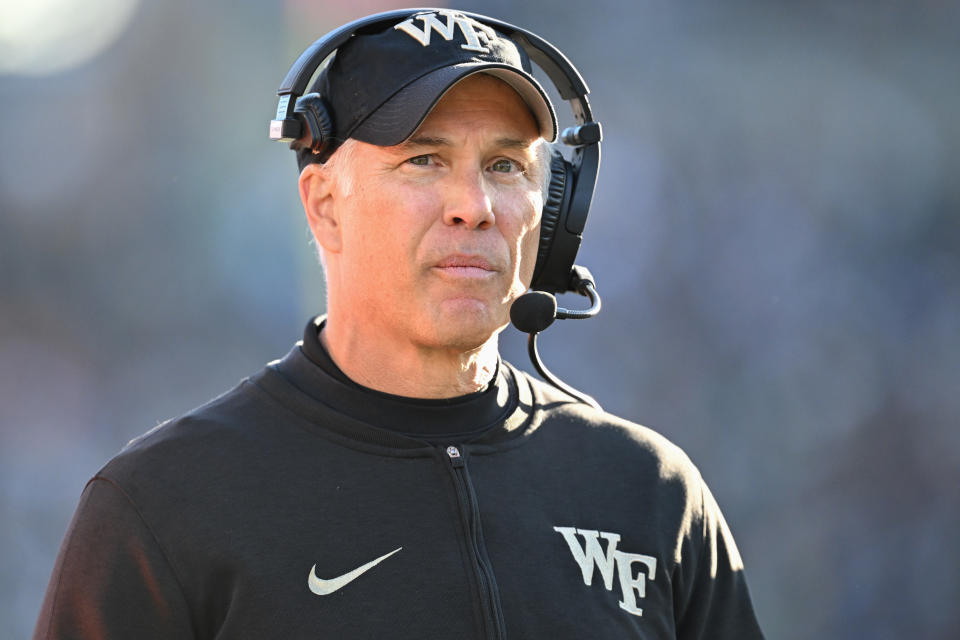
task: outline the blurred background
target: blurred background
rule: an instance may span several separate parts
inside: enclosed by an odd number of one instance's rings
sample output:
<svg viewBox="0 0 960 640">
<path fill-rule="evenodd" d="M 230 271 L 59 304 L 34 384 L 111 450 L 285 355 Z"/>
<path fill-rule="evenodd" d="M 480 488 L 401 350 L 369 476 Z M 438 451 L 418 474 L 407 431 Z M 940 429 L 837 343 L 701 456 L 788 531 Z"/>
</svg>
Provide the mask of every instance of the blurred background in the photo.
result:
<svg viewBox="0 0 960 640">
<path fill-rule="evenodd" d="M 616 413 L 655 428 L 683 447 L 699 466 L 724 509 L 745 561 L 758 615 L 770 638 L 960 638 L 960 288 L 960 7 L 956 2 L 693 0 L 490 2 L 455 4 L 527 27 L 559 46 L 583 72 L 605 132 L 603 165 L 580 259 L 597 277 L 605 309 L 594 321 L 556 323 L 540 341 L 546 365 Z M 85 481 L 132 437 L 216 395 L 290 348 L 310 315 L 323 311 L 323 286 L 297 196 L 295 160 L 285 146 L 266 139 L 277 87 L 294 58 L 313 40 L 347 20 L 407 4 L 382 1 L 144 2 L 137 0 L 10 0 L 0 5 L 0 565 L 0 637 L 29 637 L 60 542 Z M 509 328 L 501 341 L 509 359 L 529 370 L 522 335 Z"/>
</svg>

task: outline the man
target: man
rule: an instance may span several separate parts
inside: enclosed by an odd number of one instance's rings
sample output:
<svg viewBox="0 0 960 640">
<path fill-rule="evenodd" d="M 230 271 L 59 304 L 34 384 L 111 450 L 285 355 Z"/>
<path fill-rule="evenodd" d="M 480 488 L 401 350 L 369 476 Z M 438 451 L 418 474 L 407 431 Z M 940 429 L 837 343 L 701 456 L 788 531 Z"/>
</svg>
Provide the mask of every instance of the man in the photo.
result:
<svg viewBox="0 0 960 640">
<path fill-rule="evenodd" d="M 684 453 L 649 430 L 604 413 L 531 378 L 499 359 L 496 336 L 506 326 L 511 303 L 527 289 L 534 271 L 549 158 L 545 141 L 556 137 L 556 121 L 547 96 L 526 70 L 525 55 L 513 42 L 481 24 L 463 28 L 483 30 L 483 55 L 469 49 L 451 28 L 432 45 L 402 22 L 355 37 L 342 47 L 316 85 L 329 107 L 333 142 L 317 150 L 306 136 L 299 143 L 301 200 L 324 263 L 328 294 L 327 314 L 308 323 L 302 343 L 230 392 L 132 442 L 88 483 L 59 555 L 34 637 L 125 638 L 760 638 L 734 542 L 709 491 Z M 430 66 L 376 105 L 362 98 L 387 81 L 383 69 L 405 47 Z"/>
</svg>

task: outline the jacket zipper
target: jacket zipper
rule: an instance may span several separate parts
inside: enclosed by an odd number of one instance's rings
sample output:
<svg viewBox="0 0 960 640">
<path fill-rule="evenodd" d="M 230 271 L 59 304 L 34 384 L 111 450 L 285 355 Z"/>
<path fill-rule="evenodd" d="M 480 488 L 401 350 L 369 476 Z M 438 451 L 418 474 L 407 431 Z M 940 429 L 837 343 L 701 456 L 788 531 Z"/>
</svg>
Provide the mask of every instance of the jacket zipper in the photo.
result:
<svg viewBox="0 0 960 640">
<path fill-rule="evenodd" d="M 485 627 L 485 637 L 496 640 L 506 639 L 505 627 L 500 598 L 492 566 L 486 551 L 483 535 L 477 498 L 472 483 L 465 459 L 459 447 L 447 446 L 445 452 L 451 467 L 465 529 L 468 537 L 468 546 L 472 552 L 481 601 L 481 611 L 484 617 Z"/>
</svg>

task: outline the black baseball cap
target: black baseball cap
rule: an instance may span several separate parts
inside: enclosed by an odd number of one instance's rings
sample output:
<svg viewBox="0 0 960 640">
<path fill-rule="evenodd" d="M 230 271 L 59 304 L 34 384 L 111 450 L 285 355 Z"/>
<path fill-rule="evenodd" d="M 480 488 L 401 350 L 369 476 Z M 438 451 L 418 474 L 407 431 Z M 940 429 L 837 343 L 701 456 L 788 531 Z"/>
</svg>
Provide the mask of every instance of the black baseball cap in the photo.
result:
<svg viewBox="0 0 960 640">
<path fill-rule="evenodd" d="M 370 33 L 358 32 L 338 50 L 310 90 L 322 96 L 332 123 L 332 140 L 319 157 L 303 158 L 306 162 L 324 160 L 348 137 L 379 146 L 391 146 L 403 142 L 415 131 L 446 91 L 463 78 L 476 73 L 490 74 L 509 84 L 525 102 L 538 124 L 541 136 L 550 142 L 556 140 L 557 124 L 554 109 L 544 89 L 531 74 L 531 63 L 525 51 L 508 37 L 489 26 L 454 10 L 437 9 L 417 12 L 387 28 Z"/>
</svg>

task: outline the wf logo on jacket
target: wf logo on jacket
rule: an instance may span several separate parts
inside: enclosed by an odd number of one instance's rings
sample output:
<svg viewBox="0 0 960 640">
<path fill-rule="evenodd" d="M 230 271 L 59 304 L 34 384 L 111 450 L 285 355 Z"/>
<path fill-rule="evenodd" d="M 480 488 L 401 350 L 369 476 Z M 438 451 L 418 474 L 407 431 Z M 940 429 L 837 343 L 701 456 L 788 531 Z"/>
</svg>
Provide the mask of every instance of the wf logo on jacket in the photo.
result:
<svg viewBox="0 0 960 640">
<path fill-rule="evenodd" d="M 564 538 L 568 545 L 575 561 L 580 566 L 585 585 L 591 586 L 595 568 L 599 569 L 605 588 L 612 592 L 614 573 L 618 574 L 621 593 L 620 607 L 633 615 L 642 616 L 643 610 L 637 604 L 637 600 L 646 597 L 646 581 L 655 579 L 657 559 L 648 555 L 626 553 L 617 549 L 620 538 L 619 534 L 566 527 L 554 527 Z M 635 577 L 633 571 L 634 563 L 639 563 L 641 566 Z M 607 540 L 606 551 L 602 548 L 599 538 Z M 585 539 L 582 547 L 578 535 Z"/>
</svg>

